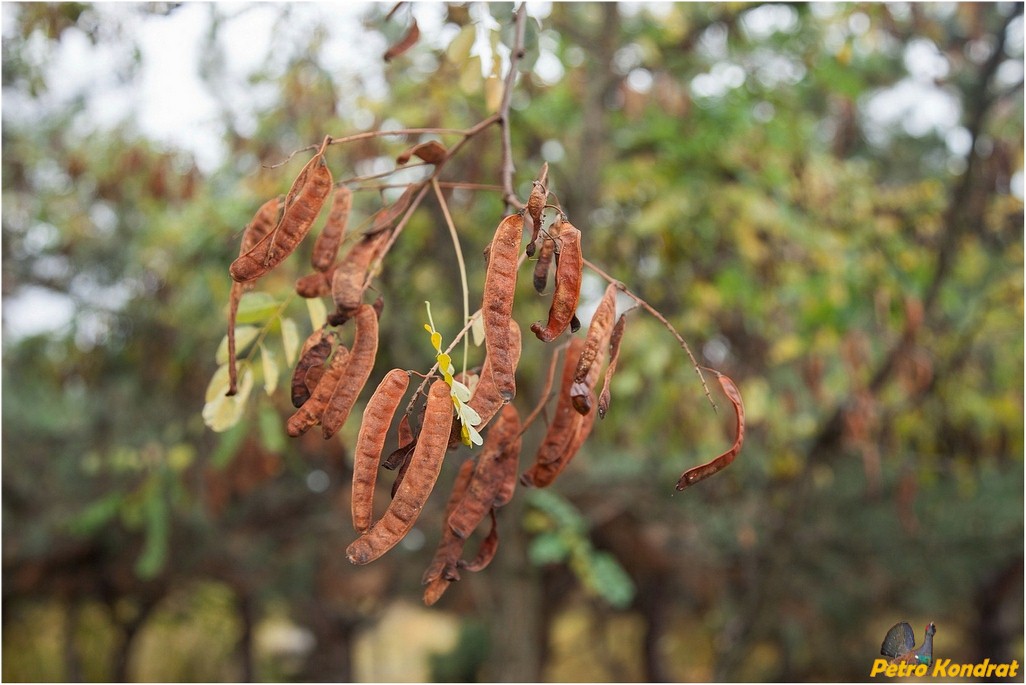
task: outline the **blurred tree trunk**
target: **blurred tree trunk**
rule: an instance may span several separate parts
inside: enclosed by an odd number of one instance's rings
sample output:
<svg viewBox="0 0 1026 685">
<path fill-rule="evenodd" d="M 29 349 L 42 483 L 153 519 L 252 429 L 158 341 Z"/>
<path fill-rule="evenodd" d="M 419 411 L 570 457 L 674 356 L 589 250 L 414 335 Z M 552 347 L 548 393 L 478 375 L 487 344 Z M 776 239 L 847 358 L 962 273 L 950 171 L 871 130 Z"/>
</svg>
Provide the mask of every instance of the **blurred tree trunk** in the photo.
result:
<svg viewBox="0 0 1026 685">
<path fill-rule="evenodd" d="M 500 513 L 505 523 L 500 551 L 489 568 L 489 585 L 494 602 L 494 610 L 487 613 L 491 640 L 490 654 L 482 676 L 483 680 L 493 682 L 537 682 L 541 679 L 543 651 L 538 639 L 539 631 L 544 634 L 541 592 L 537 581 L 538 571 L 528 559 L 526 535 L 518 524 L 523 518 L 524 498 L 516 496 Z"/>
</svg>

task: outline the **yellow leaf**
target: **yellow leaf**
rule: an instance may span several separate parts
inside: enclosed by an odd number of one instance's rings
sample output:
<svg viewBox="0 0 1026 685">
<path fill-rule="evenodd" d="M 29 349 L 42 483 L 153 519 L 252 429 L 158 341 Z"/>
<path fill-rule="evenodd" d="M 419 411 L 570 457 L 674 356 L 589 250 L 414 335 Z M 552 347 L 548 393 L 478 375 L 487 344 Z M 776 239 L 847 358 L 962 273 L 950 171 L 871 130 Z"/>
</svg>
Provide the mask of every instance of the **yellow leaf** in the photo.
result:
<svg viewBox="0 0 1026 685">
<path fill-rule="evenodd" d="M 285 357 L 286 365 L 291 366 L 294 364 L 297 358 L 300 346 L 298 328 L 294 320 L 290 318 L 283 318 L 281 321 L 281 332 Z"/>
<path fill-rule="evenodd" d="M 326 308 L 323 302 L 320 298 L 310 298 L 305 300 L 306 302 L 311 322 L 313 329 L 319 329 L 323 327 L 327 319 L 327 313 Z"/>
<path fill-rule="evenodd" d="M 483 318 L 479 312 L 473 319 L 471 326 L 471 331 L 473 344 L 478 347 L 484 342 L 484 329 Z"/>
<path fill-rule="evenodd" d="M 235 333 L 237 355 L 241 356 L 249 345 L 255 340 L 259 333 L 259 328 L 255 326 L 237 326 Z M 228 339 L 226 334 L 222 339 L 215 354 L 215 361 L 219 364 L 226 364 L 228 360 Z"/>
<path fill-rule="evenodd" d="M 220 396 L 224 396 L 229 388 L 229 368 L 225 362 L 216 370 L 208 384 L 205 397 L 205 402 L 209 403 Z"/>
<path fill-rule="evenodd" d="M 269 396 L 273 395 L 278 383 L 279 373 L 279 369 L 273 355 L 262 344 L 260 347 L 262 366 L 264 377 L 264 387 L 265 391 Z"/>
<path fill-rule="evenodd" d="M 238 391 L 236 395 L 230 397 L 226 396 L 222 392 L 211 400 L 208 400 L 203 409 L 202 414 L 205 424 L 215 432 L 223 432 L 236 425 L 241 418 L 249 395 L 253 386 L 253 375 L 247 366 L 241 370 Z M 221 367 L 225 369 L 225 380 L 227 377 L 227 367 Z M 223 388 L 227 391 L 227 382 Z M 210 391 L 208 387 L 208 395 Z"/>
</svg>

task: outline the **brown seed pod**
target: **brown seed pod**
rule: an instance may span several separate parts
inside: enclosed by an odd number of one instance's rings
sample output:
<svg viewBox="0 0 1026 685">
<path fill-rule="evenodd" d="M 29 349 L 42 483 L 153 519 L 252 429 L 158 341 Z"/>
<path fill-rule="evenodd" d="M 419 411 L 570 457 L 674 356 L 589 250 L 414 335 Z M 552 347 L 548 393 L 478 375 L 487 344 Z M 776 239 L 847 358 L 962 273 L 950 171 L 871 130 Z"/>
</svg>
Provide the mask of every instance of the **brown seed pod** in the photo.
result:
<svg viewBox="0 0 1026 685">
<path fill-rule="evenodd" d="M 412 156 L 416 156 L 422 160 L 430 164 L 437 164 L 445 159 L 447 154 L 447 149 L 438 141 L 434 140 L 430 140 L 425 142 L 412 146 L 399 155 L 396 159 L 396 165 L 404 165 L 409 161 Z"/>
<path fill-rule="evenodd" d="M 607 412 L 611 398 L 610 389 L 611 380 L 616 370 L 622 337 L 625 329 L 626 321 L 625 314 L 622 314 L 618 319 L 612 331 L 609 344 L 610 356 L 610 360 L 605 372 L 602 389 L 599 396 L 598 405 L 599 418 L 604 418 Z"/>
<path fill-rule="evenodd" d="M 386 374 L 368 401 L 362 420 L 354 452 L 354 466 L 352 486 L 352 515 L 354 528 L 359 534 L 368 530 L 373 519 L 373 501 L 379 463 L 387 432 L 395 412 L 409 385 L 409 375 L 404 369 L 394 369 Z"/>
<path fill-rule="evenodd" d="M 716 371 L 714 371 L 724 392 L 734 407 L 736 420 L 736 434 L 735 441 L 731 448 L 711 461 L 685 471 L 681 476 L 676 486 L 677 490 L 682 492 L 685 488 L 709 477 L 731 464 L 739 452 L 743 444 L 745 429 L 745 414 L 741 395 L 735 383 L 728 377 Z"/>
<path fill-rule="evenodd" d="M 543 294 L 546 290 L 549 272 L 555 249 L 555 241 L 548 237 L 544 237 L 542 241 L 541 249 L 538 253 L 538 258 L 535 264 L 533 279 L 533 284 L 535 289 L 539 294 Z"/>
<path fill-rule="evenodd" d="M 336 387 L 343 376 L 348 365 L 349 352 L 345 347 L 340 345 L 336 349 L 327 369 L 312 392 L 311 397 L 287 420 L 287 432 L 292 437 L 297 437 L 319 422 Z"/>
<path fill-rule="evenodd" d="M 356 331 L 346 371 L 331 397 L 321 419 L 322 430 L 325 439 L 332 437 L 345 422 L 357 398 L 367 381 L 373 368 L 378 344 L 378 319 L 372 306 L 365 304 L 359 307 L 355 315 Z"/>
<path fill-rule="evenodd" d="M 296 293 L 301 297 L 309 299 L 330 295 L 332 291 L 332 281 L 334 273 L 338 266 L 338 264 L 332 266 L 325 272 L 316 271 L 312 273 L 297 279 L 295 286 Z"/>
<path fill-rule="evenodd" d="M 548 166 L 546 161 L 542 167 L 539 178 L 533 181 L 533 186 L 526 207 L 526 215 L 532 233 L 526 249 L 527 257 L 533 257 L 536 249 L 536 243 L 542 224 L 542 214 L 548 193 L 547 182 Z"/>
<path fill-rule="evenodd" d="M 499 540 L 498 536 L 497 519 L 494 508 L 488 511 L 491 521 L 491 527 L 488 534 L 481 544 L 477 554 L 473 560 L 467 561 L 460 559 L 457 563 L 457 569 L 464 569 L 473 572 L 477 572 L 485 569 L 491 562 L 497 552 Z"/>
<path fill-rule="evenodd" d="M 383 56 L 384 61 L 388 62 L 404 53 L 416 44 L 420 36 L 420 31 L 415 18 L 411 19 L 412 23 L 405 35 L 395 44 L 389 47 Z"/>
<path fill-rule="evenodd" d="M 486 355 L 480 374 L 478 382 L 468 403 L 469 407 L 478 413 L 481 418 L 481 422 L 478 426 L 479 430 L 487 425 L 504 404 L 504 400 L 495 381 L 492 370 L 491 357 Z M 510 319 L 508 323 L 510 344 L 509 351 L 509 356 L 514 367 L 518 365 L 521 354 L 521 335 L 519 327 L 515 320 Z"/>
<path fill-rule="evenodd" d="M 311 371 L 315 367 L 322 367 L 332 351 L 334 335 L 322 329 L 317 329 L 310 334 L 304 343 L 294 369 L 291 382 L 291 399 L 294 407 L 301 407 L 310 397 L 310 391 L 307 381 Z"/>
<path fill-rule="evenodd" d="M 521 477 L 521 483 L 537 487 L 545 487 L 551 484 L 573 459 L 589 436 L 594 426 L 596 415 L 596 411 L 583 416 L 573 411 L 572 427 L 569 433 L 569 438 L 562 446 L 556 460 L 545 463 L 537 463 Z M 590 391 L 592 398 L 594 402 L 594 393 Z"/>
<path fill-rule="evenodd" d="M 580 338 L 572 338 L 567 350 L 562 372 L 554 415 L 535 457 L 535 467 L 557 461 L 563 453 L 566 445 L 576 429 L 575 423 L 581 416 L 573 409 L 569 394 L 569 390 L 585 341 Z M 528 485 L 533 484 L 528 476 L 530 469 L 521 479 L 521 483 Z"/>
<path fill-rule="evenodd" d="M 555 223 L 555 238 L 560 245 L 555 278 L 555 288 L 547 322 L 543 327 L 540 322 L 532 324 L 531 329 L 542 342 L 550 342 L 566 330 L 576 312 L 580 292 L 583 270 L 583 259 L 580 242 L 581 232 L 567 221 L 559 221 Z"/>
<path fill-rule="evenodd" d="M 521 442 L 519 434 L 521 429 L 519 414 L 514 405 L 508 404 L 503 409 L 498 420 L 487 432 L 481 454 L 478 458 L 474 474 L 465 496 L 448 518 L 448 524 L 453 533 L 463 539 L 468 537 L 493 507 L 507 479 L 515 481 Z"/>
<path fill-rule="evenodd" d="M 239 252 L 239 257 L 248 252 L 276 227 L 278 220 L 278 213 L 283 201 L 284 197 L 279 195 L 266 201 L 257 211 L 251 221 L 247 226 L 243 234 Z"/>
<path fill-rule="evenodd" d="M 585 347 L 581 354 L 570 391 L 570 395 L 575 409 L 582 415 L 590 412 L 592 404 L 591 397 L 606 355 L 615 316 L 617 286 L 611 283 L 607 288 L 601 301 L 592 318 L 587 334 Z"/>
<path fill-rule="evenodd" d="M 331 190 L 333 183 L 332 175 L 324 160 L 322 151 L 318 152 L 303 169 L 286 198 L 284 211 L 275 228 L 248 251 L 233 262 L 229 270 L 233 279 L 242 283 L 256 279 L 274 268 L 293 252 L 309 231 Z"/>
<path fill-rule="evenodd" d="M 415 446 L 415 440 L 409 422 L 408 416 L 404 414 L 399 422 L 398 447 L 386 458 L 382 464 L 383 468 L 390 470 L 394 470 L 404 464 L 412 453 Z"/>
<path fill-rule="evenodd" d="M 272 231 L 277 221 L 278 210 L 282 199 L 280 195 L 267 201 L 258 210 L 244 230 L 239 251 L 240 256 L 250 250 Z M 243 288 L 240 283 L 233 281 L 230 293 L 228 326 L 229 388 L 225 395 L 230 396 L 237 394 L 237 361 L 235 333 L 237 313 L 243 292 Z"/>
<path fill-rule="evenodd" d="M 402 462 L 400 465 L 390 491 L 390 497 L 394 499 L 395 496 L 404 479 L 412 460 L 412 455 L 415 448 L 415 442 L 409 451 L 406 452 Z"/>
<path fill-rule="evenodd" d="M 334 272 L 332 279 L 331 293 L 338 313 L 350 317 L 362 301 L 368 269 L 380 251 L 388 241 L 390 235 L 387 230 L 373 234 L 366 234 L 353 245 Z"/>
<path fill-rule="evenodd" d="M 518 255 L 523 231 L 524 221 L 523 215 L 519 213 L 504 217 L 498 226 L 491 243 L 485 281 L 483 301 L 482 305 L 486 353 L 491 363 L 491 373 L 500 395 L 507 402 L 513 399 L 516 391 L 515 382 L 516 361 L 513 357 L 512 342 L 509 324 L 511 319 L 517 278 Z"/>
<path fill-rule="evenodd" d="M 347 547 L 346 556 L 353 564 L 362 565 L 375 560 L 394 546 L 407 534 L 419 516 L 436 482 L 446 451 L 446 447 L 453 410 L 449 387 L 444 380 L 435 380 L 429 391 L 424 420 L 408 472 L 382 518 L 375 522 L 369 530 Z"/>
<path fill-rule="evenodd" d="M 420 186 L 412 183 L 391 205 L 384 207 L 374 214 L 371 227 L 367 232 L 368 235 L 374 234 L 384 230 L 393 228 L 396 223 L 399 219 L 407 210 L 413 201 L 415 192 L 419 189 Z"/>
<path fill-rule="evenodd" d="M 430 607 L 439 599 L 452 582 L 459 579 L 457 565 L 465 542 L 453 534 L 446 523 L 444 523 L 442 536 L 431 563 L 425 571 L 422 578 L 422 584 L 426 586 L 424 593 L 424 603 Z M 475 464 L 473 460 L 467 460 L 462 464 L 455 481 L 444 513 L 443 522 L 447 521 L 448 517 L 464 496 L 474 471 Z"/>
<path fill-rule="evenodd" d="M 325 272 L 330 269 L 335 260 L 344 237 L 349 214 L 351 206 L 352 194 L 348 187 L 342 185 L 335 192 L 327 221 L 316 239 L 311 255 L 311 265 L 316 271 Z"/>
</svg>

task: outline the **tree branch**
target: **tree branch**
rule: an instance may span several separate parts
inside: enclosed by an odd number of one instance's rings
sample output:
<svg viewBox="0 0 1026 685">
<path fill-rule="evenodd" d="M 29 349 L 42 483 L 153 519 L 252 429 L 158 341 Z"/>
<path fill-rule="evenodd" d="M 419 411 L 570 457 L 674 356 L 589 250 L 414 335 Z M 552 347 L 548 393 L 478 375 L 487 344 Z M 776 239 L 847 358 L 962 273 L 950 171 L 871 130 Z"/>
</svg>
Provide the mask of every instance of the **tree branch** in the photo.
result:
<svg viewBox="0 0 1026 685">
<path fill-rule="evenodd" d="M 510 68 L 505 81 L 503 93 L 498 114 L 502 132 L 502 160 L 501 175 L 503 191 L 503 199 L 507 206 L 518 210 L 523 208 L 523 203 L 517 198 L 513 185 L 513 177 L 515 170 L 512 154 L 512 148 L 510 128 L 510 109 L 513 87 L 516 80 L 517 66 L 524 53 L 524 43 L 526 12 L 526 3 L 521 3 L 515 13 L 515 36 L 510 58 Z"/>
</svg>

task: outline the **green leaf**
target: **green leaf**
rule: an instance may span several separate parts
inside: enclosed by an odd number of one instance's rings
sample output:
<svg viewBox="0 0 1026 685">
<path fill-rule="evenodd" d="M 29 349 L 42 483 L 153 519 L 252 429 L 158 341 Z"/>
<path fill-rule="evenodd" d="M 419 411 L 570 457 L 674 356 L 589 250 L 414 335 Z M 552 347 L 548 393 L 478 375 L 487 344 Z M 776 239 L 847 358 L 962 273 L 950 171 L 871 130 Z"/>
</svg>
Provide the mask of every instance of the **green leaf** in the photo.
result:
<svg viewBox="0 0 1026 685">
<path fill-rule="evenodd" d="M 222 433 L 217 446 L 214 451 L 210 456 L 210 464 L 216 468 L 220 469 L 227 465 L 237 452 L 245 436 L 250 432 L 246 425 L 239 423 L 228 430 Z"/>
<path fill-rule="evenodd" d="M 159 481 L 154 481 L 154 487 L 149 487 L 143 506 L 145 522 L 145 537 L 144 546 L 135 566 L 136 574 L 145 579 L 154 577 L 164 566 L 168 554 L 169 522 L 168 507 L 163 490 L 159 485 Z"/>
<path fill-rule="evenodd" d="M 260 329 L 255 326 L 238 326 L 235 332 L 237 358 L 243 356 L 245 351 L 259 335 Z M 215 361 L 219 364 L 226 364 L 228 361 L 228 338 L 227 334 L 222 338 L 215 355 Z"/>
<path fill-rule="evenodd" d="M 297 325 L 293 319 L 284 316 L 281 321 L 281 332 L 286 365 L 291 367 L 296 362 L 300 348 L 300 338 Z"/>
<path fill-rule="evenodd" d="M 240 301 L 237 318 L 237 323 L 243 324 L 252 323 L 264 323 L 274 315 L 282 304 L 269 294 L 261 292 L 245 293 Z"/>
<path fill-rule="evenodd" d="M 590 554 L 589 563 L 591 584 L 595 592 L 608 602 L 611 606 L 618 608 L 624 608 L 629 605 L 635 595 L 635 588 L 634 583 L 615 557 L 608 553 L 597 551 Z"/>
<path fill-rule="evenodd" d="M 261 407 L 258 413 L 258 426 L 262 443 L 271 452 L 280 453 L 285 451 L 286 447 L 285 433 L 283 429 L 282 421 L 280 415 L 270 406 L 264 403 Z"/>
<path fill-rule="evenodd" d="M 561 563 L 567 559 L 569 550 L 560 534 L 548 532 L 539 535 L 531 541 L 528 552 L 531 562 L 538 566 L 555 563 Z"/>
<path fill-rule="evenodd" d="M 72 534 L 82 536 L 88 536 L 93 534 L 109 523 L 118 514 L 124 500 L 124 495 L 118 491 L 89 504 L 86 509 L 76 514 L 73 519 L 69 522 L 68 527 Z"/>
</svg>

